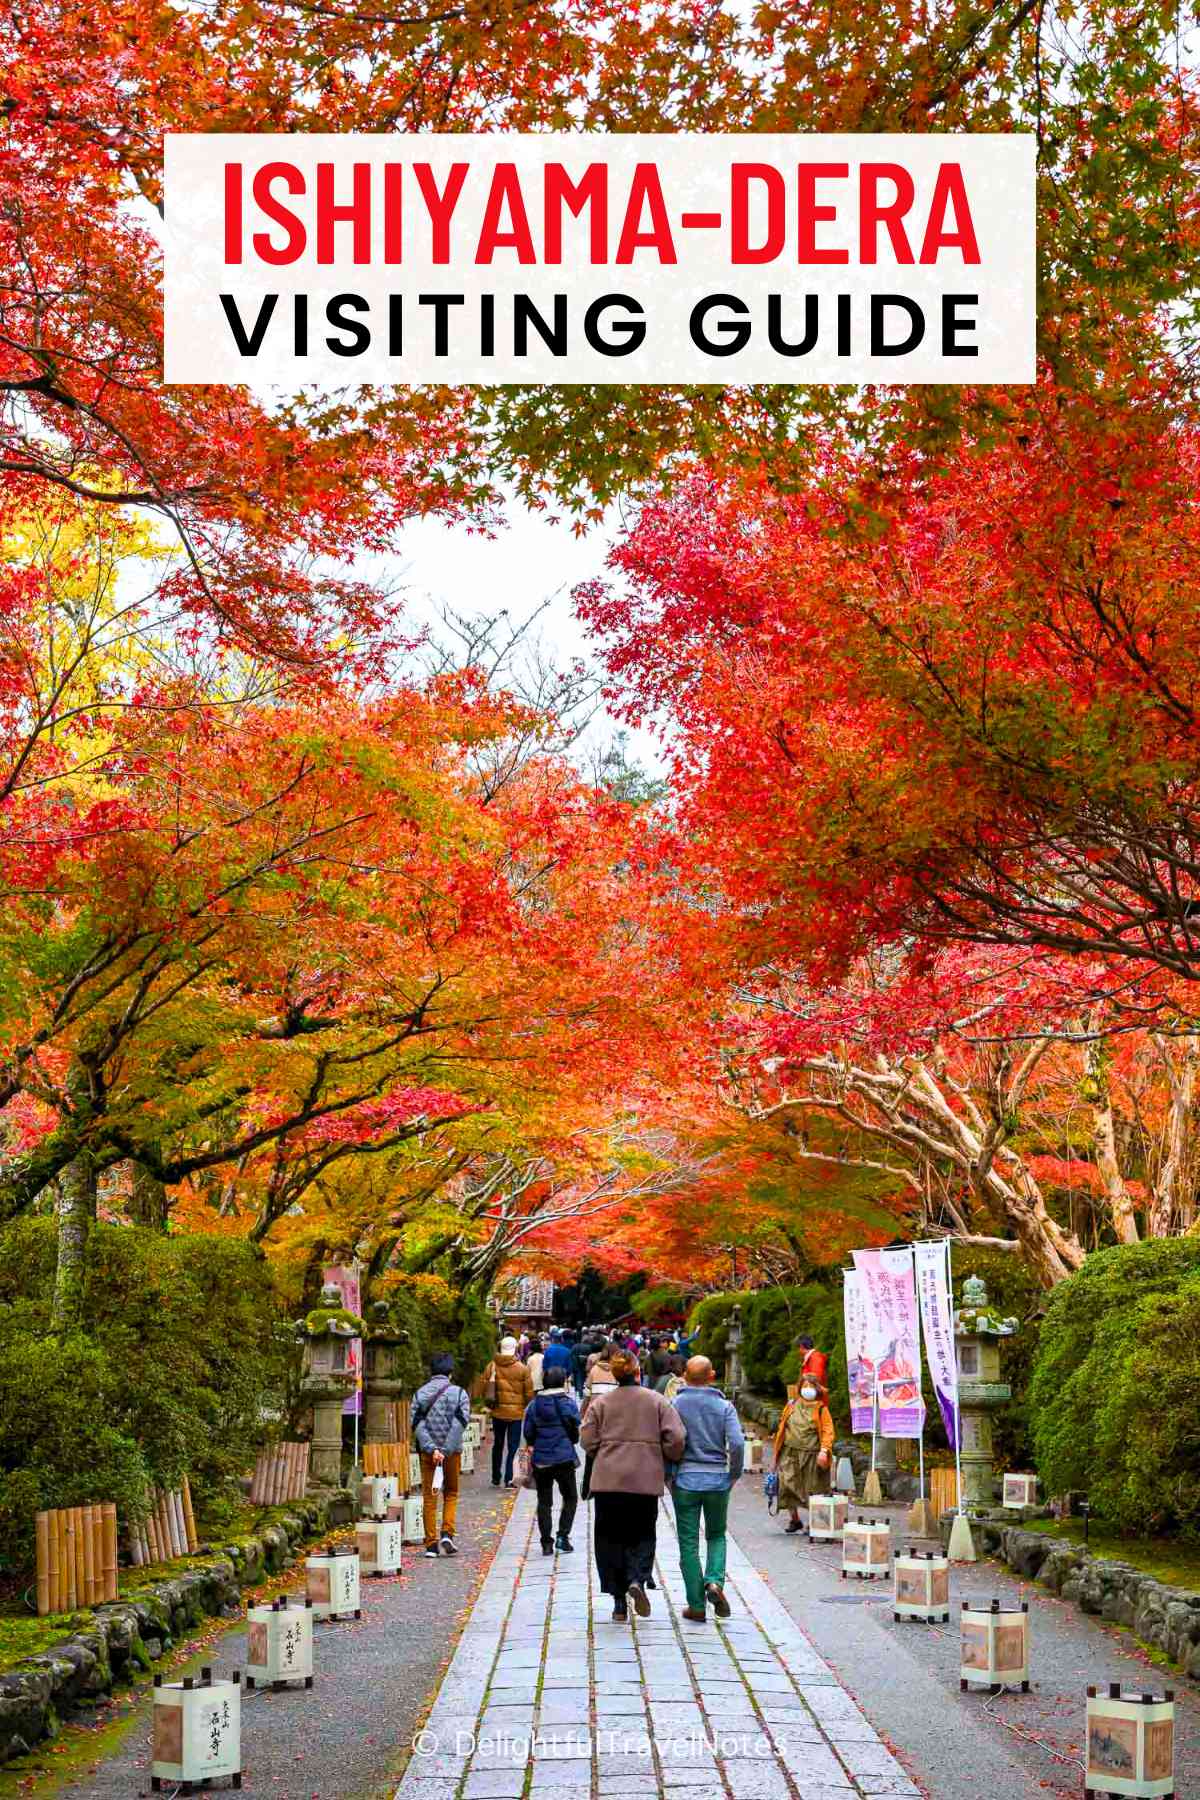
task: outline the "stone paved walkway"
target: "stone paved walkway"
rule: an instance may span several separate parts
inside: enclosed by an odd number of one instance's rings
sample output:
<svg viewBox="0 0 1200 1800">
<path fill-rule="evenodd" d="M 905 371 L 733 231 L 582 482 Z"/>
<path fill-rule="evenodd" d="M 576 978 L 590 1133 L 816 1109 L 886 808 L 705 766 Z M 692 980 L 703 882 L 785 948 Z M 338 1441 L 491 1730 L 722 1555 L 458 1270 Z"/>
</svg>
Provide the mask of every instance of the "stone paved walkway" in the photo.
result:
<svg viewBox="0 0 1200 1800">
<path fill-rule="evenodd" d="M 661 1510 L 653 1617 L 613 1624 L 610 1601 L 599 1590 L 589 1543 L 591 1508 L 580 1507 L 573 1556 L 543 1558 L 536 1535 L 534 1496 L 522 1493 L 396 1796 L 398 1800 L 519 1800 L 524 1794 L 563 1800 L 613 1800 L 656 1795 L 678 1800 L 851 1800 L 851 1796 L 919 1795 L 918 1789 L 731 1538 L 727 1590 L 735 1612 L 725 1624 L 686 1622 L 669 1502 Z"/>
</svg>

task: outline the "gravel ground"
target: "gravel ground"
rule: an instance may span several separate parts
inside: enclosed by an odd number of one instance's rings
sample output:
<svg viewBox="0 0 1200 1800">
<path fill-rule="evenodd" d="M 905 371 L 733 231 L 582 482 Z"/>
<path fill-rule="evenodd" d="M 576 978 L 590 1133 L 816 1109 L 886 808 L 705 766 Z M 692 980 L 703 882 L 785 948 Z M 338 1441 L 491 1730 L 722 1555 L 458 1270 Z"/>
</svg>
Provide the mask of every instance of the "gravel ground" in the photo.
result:
<svg viewBox="0 0 1200 1800">
<path fill-rule="evenodd" d="M 805 1538 L 784 1536 L 781 1519 L 768 1517 L 757 1476 L 746 1476 L 731 1507 L 730 1525 L 744 1551 L 932 1800 L 1012 1800 L 1081 1795 L 1085 1688 L 1118 1680 L 1135 1691 L 1176 1692 L 1176 1793 L 1179 1800 L 1200 1800 L 1200 1696 L 1178 1671 L 1154 1666 L 1132 1636 L 1080 1614 L 1072 1605 L 1017 1579 L 991 1560 L 951 1570 L 951 1623 L 946 1627 L 894 1621 L 890 1585 L 841 1581 L 839 1545 L 810 1545 Z M 1032 1692 L 991 1697 L 985 1692 L 960 1693 L 956 1612 L 963 1598 L 1029 1600 Z M 894 1514 L 893 1541 L 904 1546 L 903 1512 Z"/>
<path fill-rule="evenodd" d="M 400 1576 L 362 1581 L 362 1620 L 317 1624 L 314 1645 L 315 1688 L 250 1692 L 243 1697 L 243 1791 L 277 1800 L 375 1800 L 394 1791 L 397 1762 L 433 1693 L 508 1516 L 512 1496 L 492 1489 L 486 1469 L 463 1478 L 459 1520 L 459 1557 L 431 1562 L 406 1548 L 406 1565 Z M 109 1722 L 134 1706 L 139 1716 L 118 1750 L 96 1768 L 63 1782 L 57 1791 L 64 1796 L 128 1800 L 149 1793 L 150 1699 L 145 1693 L 108 1711 Z M 222 1676 L 245 1665 L 245 1627 L 233 1626 L 216 1634 L 197 1659 Z"/>
</svg>

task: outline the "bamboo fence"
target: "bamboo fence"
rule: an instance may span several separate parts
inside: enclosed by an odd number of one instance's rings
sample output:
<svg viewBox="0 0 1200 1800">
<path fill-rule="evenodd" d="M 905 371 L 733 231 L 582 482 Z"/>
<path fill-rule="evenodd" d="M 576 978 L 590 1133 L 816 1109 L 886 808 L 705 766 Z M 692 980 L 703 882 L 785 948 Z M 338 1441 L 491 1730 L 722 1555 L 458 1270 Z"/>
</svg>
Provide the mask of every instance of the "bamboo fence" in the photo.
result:
<svg viewBox="0 0 1200 1800">
<path fill-rule="evenodd" d="M 39 1616 L 63 1613 L 80 1607 L 93 1606 L 117 1599 L 117 1520 L 115 1503 L 96 1503 L 78 1507 L 40 1511 L 35 1518 L 37 1608 Z"/>
<path fill-rule="evenodd" d="M 388 1442 L 369 1442 L 362 1445 L 363 1463 L 363 1473 L 367 1476 L 392 1476 L 398 1478 L 406 1491 L 409 1484 L 409 1439 L 405 1439 Z"/>
<path fill-rule="evenodd" d="M 142 1522 L 128 1526 L 130 1558 L 134 1566 L 147 1566 L 195 1553 L 198 1543 L 189 1482 L 185 1474 L 180 1490 L 153 1490 L 149 1496 L 147 1516 Z"/>
<path fill-rule="evenodd" d="M 250 1491 L 250 1502 L 255 1505 L 273 1505 L 304 1499 L 307 1487 L 311 1444 L 307 1442 L 284 1442 L 260 1452 L 256 1463 Z"/>
<path fill-rule="evenodd" d="M 943 1512 L 956 1508 L 959 1503 L 958 1486 L 956 1470 L 951 1467 L 932 1467 L 927 1472 L 931 1506 L 936 1517 L 940 1517 Z"/>
</svg>

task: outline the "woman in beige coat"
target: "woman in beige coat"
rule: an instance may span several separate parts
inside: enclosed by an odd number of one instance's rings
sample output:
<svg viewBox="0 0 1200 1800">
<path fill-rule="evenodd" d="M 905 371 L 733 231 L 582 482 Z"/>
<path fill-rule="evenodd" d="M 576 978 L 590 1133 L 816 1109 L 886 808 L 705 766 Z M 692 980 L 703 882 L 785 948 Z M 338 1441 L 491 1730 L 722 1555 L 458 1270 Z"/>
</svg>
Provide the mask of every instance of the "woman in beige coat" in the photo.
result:
<svg viewBox="0 0 1200 1800">
<path fill-rule="evenodd" d="M 627 1620 L 629 1599 L 640 1616 L 651 1611 L 645 1585 L 652 1575 L 659 1504 L 665 1489 L 665 1464 L 683 1457 L 685 1430 L 676 1409 L 661 1395 L 639 1385 L 640 1370 L 636 1358 L 620 1350 L 610 1360 L 616 1386 L 594 1395 L 583 1419 L 580 1442 L 593 1457 L 589 1492 L 594 1505 L 594 1544 L 601 1589 L 612 1597 L 614 1622 Z"/>
</svg>

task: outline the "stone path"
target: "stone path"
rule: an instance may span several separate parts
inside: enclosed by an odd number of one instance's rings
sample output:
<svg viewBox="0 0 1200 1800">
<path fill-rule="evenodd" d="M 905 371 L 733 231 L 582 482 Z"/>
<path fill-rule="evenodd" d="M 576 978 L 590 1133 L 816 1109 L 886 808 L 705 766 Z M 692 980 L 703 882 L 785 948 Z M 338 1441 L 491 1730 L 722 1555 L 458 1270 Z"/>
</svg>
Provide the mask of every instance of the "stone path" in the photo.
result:
<svg viewBox="0 0 1200 1800">
<path fill-rule="evenodd" d="M 522 1493 L 397 1793 L 397 1800 L 514 1800 L 542 1795 L 559 1800 L 616 1800 L 628 1796 L 671 1796 L 671 1800 L 851 1800 L 851 1796 L 920 1795 L 915 1786 L 824 1661 L 731 1539 L 727 1587 L 734 1614 L 725 1624 L 686 1622 L 669 1502 L 661 1509 L 653 1616 L 622 1625 L 611 1622 L 611 1603 L 599 1590 L 589 1543 L 591 1508 L 579 1508 L 574 1555 L 544 1558 L 535 1533 L 535 1497 Z"/>
</svg>

